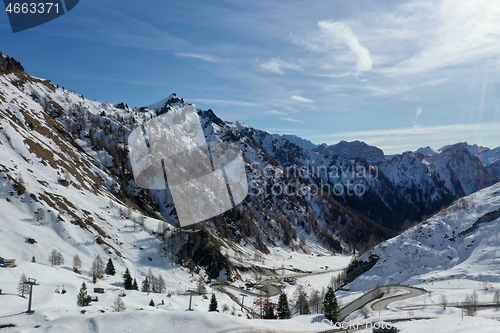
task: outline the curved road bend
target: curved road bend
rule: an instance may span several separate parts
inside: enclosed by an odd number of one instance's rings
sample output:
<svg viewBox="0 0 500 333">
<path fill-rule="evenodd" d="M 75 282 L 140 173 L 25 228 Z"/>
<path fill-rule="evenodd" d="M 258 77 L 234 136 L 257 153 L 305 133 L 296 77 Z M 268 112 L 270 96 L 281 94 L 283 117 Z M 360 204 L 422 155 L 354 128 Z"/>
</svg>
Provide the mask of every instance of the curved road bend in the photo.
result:
<svg viewBox="0 0 500 333">
<path fill-rule="evenodd" d="M 380 300 L 376 302 L 372 305 L 372 309 L 379 312 L 379 307 L 375 308 L 374 305 L 379 304 L 385 308 L 382 309 L 386 309 L 387 305 L 393 302 L 410 298 L 419 296 L 426 293 L 425 290 L 408 286 L 398 285 L 390 285 L 376 288 L 364 294 L 364 295 L 348 304 L 340 310 L 340 317 L 342 321 L 345 318 L 351 313 L 361 308 L 370 302 L 378 298 L 382 298 L 384 294 L 393 288 L 402 289 L 408 291 L 408 294 L 385 298 Z"/>
<path fill-rule="evenodd" d="M 370 307 L 375 311 L 388 310 L 388 305 L 394 302 L 405 300 L 411 298 L 420 296 L 426 293 L 426 291 L 422 289 L 412 287 L 404 286 L 395 286 L 395 288 L 402 290 L 407 291 L 407 293 L 400 295 L 393 296 L 381 299 L 375 302 Z"/>
</svg>

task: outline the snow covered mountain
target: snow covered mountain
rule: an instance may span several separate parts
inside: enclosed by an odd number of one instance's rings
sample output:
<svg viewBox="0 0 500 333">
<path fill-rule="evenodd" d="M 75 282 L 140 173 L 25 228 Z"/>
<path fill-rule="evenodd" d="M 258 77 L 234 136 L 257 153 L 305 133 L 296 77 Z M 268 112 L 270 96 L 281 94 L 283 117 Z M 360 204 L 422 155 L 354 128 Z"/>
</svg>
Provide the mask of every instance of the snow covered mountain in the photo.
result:
<svg viewBox="0 0 500 333">
<path fill-rule="evenodd" d="M 170 253 L 172 260 L 193 267 L 202 266 L 210 277 L 217 278 L 222 271 L 231 278 L 237 278 L 238 270 L 223 254 L 223 248 L 266 254 L 274 247 L 306 252 L 316 249 L 339 252 L 348 251 L 363 244 L 373 233 L 378 241 L 387 238 L 393 233 L 322 193 L 313 193 L 308 179 L 298 174 L 287 173 L 255 140 L 253 136 L 242 134 L 254 130 L 243 124 L 224 122 L 210 110 L 199 112 L 208 142 L 226 141 L 238 143 L 244 153 L 251 191 L 245 202 L 223 215 L 187 230 L 175 228 L 177 222 L 175 208 L 169 190 L 143 190 L 136 185 L 131 171 L 126 142 L 131 129 L 163 112 L 186 103 L 174 94 L 158 105 L 157 111 L 146 108 L 130 109 L 123 103 L 115 105 L 88 100 L 76 93 L 53 85 L 48 81 L 30 77 L 16 60 L 1 56 L 0 115 L 0 162 L 2 195 L 8 203 L 1 221 L 3 230 L 7 230 L 10 215 L 28 223 L 23 232 L 11 237 L 13 244 L 34 236 L 33 224 L 54 229 L 61 239 L 74 245 L 77 252 L 85 245 L 85 250 L 93 253 L 97 251 L 111 252 L 122 258 L 130 257 L 126 248 L 138 245 L 121 237 L 124 228 L 147 234 L 149 251 L 138 252 L 142 259 L 152 257 L 150 252 L 164 251 Z M 283 139 L 279 140 L 294 149 L 299 147 Z M 33 254 L 28 251 L 22 255 L 29 260 Z M 76 237 L 78 227 L 84 231 L 83 235 Z M 3 256 L 15 256 L 12 249 Z M 116 219 L 123 223 L 116 225 L 110 221 Z M 39 253 L 45 258 L 49 253 Z M 265 134 L 270 140 L 274 136 Z"/>
<path fill-rule="evenodd" d="M 339 156 L 345 158 L 351 159 L 356 158 L 365 158 L 368 162 L 373 163 L 381 162 L 385 161 L 385 157 L 383 151 L 375 146 L 371 146 L 363 142 L 359 141 L 355 141 L 349 142 L 345 141 L 341 141 L 338 143 L 330 146 L 323 144 L 317 147 L 317 151 L 325 155 L 332 155 Z"/>
<path fill-rule="evenodd" d="M 299 146 L 306 149 L 314 149 L 318 147 L 319 146 L 315 144 L 308 140 L 299 137 L 295 135 L 291 135 L 285 134 L 281 135 L 275 134 L 276 137 L 281 138 L 282 138 Z"/>
<path fill-rule="evenodd" d="M 378 284 L 382 285 L 389 284 L 427 285 L 431 282 L 443 281 L 448 282 L 452 280 L 464 286 L 474 283 L 478 288 L 488 287 L 488 283 L 500 284 L 500 274 L 498 270 L 500 263 L 498 248 L 500 244 L 500 182 L 471 195 L 458 199 L 454 204 L 442 210 L 424 222 L 407 230 L 398 236 L 386 241 L 359 257 L 359 262 L 367 262 L 376 257 L 376 262 L 373 267 L 353 281 L 349 286 L 354 290 L 362 289 L 366 290 Z"/>
<path fill-rule="evenodd" d="M 357 142 L 307 149 L 281 136 L 272 135 L 238 122 L 228 122 L 218 118 L 212 110 L 198 111 L 207 142 L 231 142 L 239 145 L 245 158 L 250 194 L 241 205 L 190 230 L 182 230 L 177 237 L 185 240 L 174 245 L 180 261 L 189 258 L 195 265 L 204 266 L 210 276 L 217 277 L 221 271 L 237 273 L 237 269 L 221 253 L 221 247 L 240 247 L 267 254 L 273 246 L 307 252 L 317 247 L 339 252 L 364 248 L 371 237 L 373 243 L 395 235 L 387 226 L 398 231 L 405 221 L 413 222 L 440 209 L 459 197 L 470 194 L 495 182 L 499 177 L 472 155 L 466 145 L 456 144 L 432 156 L 408 152 L 386 161 L 380 149 Z M 186 102 L 174 94 L 150 107 L 130 108 L 123 103 L 115 105 L 90 101 L 78 94 L 55 86 L 48 81 L 30 77 L 16 60 L 2 56 L 0 97 L 1 145 L 5 188 L 15 196 L 14 188 L 25 187 L 15 206 L 22 210 L 28 196 L 36 205 L 28 209 L 32 216 L 39 209 L 47 216 L 75 223 L 99 237 L 99 242 L 120 252 L 101 223 L 107 220 L 93 202 L 108 202 L 107 206 L 119 207 L 117 214 L 137 224 L 148 218 L 165 220 L 173 226 L 177 224 L 175 207 L 169 190 L 144 190 L 138 187 L 132 175 L 126 142 L 131 129 L 173 108 L 185 106 Z M 162 247 L 171 249 L 173 235 L 161 237 Z M 94 199 L 76 197 L 86 190 Z M 124 243 L 116 237 L 115 244 Z"/>
<path fill-rule="evenodd" d="M 231 211 L 190 228 L 178 228 L 175 207 L 169 190 L 144 190 L 136 185 L 131 170 L 126 141 L 131 130 L 151 119 L 188 103 L 174 94 L 148 107 L 132 108 L 123 103 L 115 105 L 88 100 L 77 93 L 55 86 L 49 81 L 29 76 L 15 59 L 0 55 L 0 244 L 0 258 L 16 258 L 20 270 L 2 270 L 0 274 L 1 290 L 14 290 L 21 270 L 31 276 L 40 276 L 45 284 L 40 288 L 46 309 L 42 315 L 23 323 L 33 326 L 39 321 L 61 318 L 68 306 L 71 317 L 79 314 L 73 300 L 58 300 L 53 291 L 65 284 L 69 293 L 76 295 L 80 282 L 88 280 L 87 270 L 97 255 L 112 259 L 121 274 L 127 267 L 140 282 L 152 271 L 167 276 L 167 289 L 182 294 L 188 288 L 196 288 L 199 279 L 237 279 L 248 272 L 276 274 L 279 261 L 274 257 L 300 254 L 363 251 L 379 241 L 393 237 L 407 219 L 409 224 L 435 212 L 460 197 L 473 193 L 500 180 L 499 149 L 473 149 L 462 143 L 448 146 L 433 154 L 407 152 L 387 160 L 378 148 L 358 142 L 316 147 L 294 137 L 272 135 L 239 122 L 223 121 L 212 110 L 198 111 L 206 139 L 210 142 L 232 142 L 240 147 L 244 156 L 250 192 L 246 200 Z M 47 260 L 54 249 L 62 252 L 67 261 L 78 254 L 85 269 L 82 275 L 75 275 L 69 262 L 59 268 L 40 263 Z M 478 207 L 480 201 L 493 202 L 498 193 L 497 185 L 463 200 L 474 208 L 479 219 L 495 204 Z M 473 234 L 482 228 L 475 229 L 466 217 L 463 228 L 443 227 L 454 239 L 462 229 Z M 120 292 L 122 277 L 110 277 L 100 283 L 109 291 Z M 132 294 L 127 303 L 137 309 L 142 307 L 148 295 Z M 174 297 L 165 306 L 180 310 L 182 299 Z M 25 303 L 17 299 L 11 305 L 18 312 L 23 310 Z M 111 296 L 103 296 L 103 308 L 109 309 L 113 302 Z M 371 280 L 375 277 L 369 270 L 361 279 Z M 174 314 L 173 320 L 197 320 L 188 318 Z M 203 317 L 204 324 L 211 325 L 213 318 Z M 382 245 L 373 252 L 382 258 Z M 439 258 L 454 252 L 445 248 Z M 396 279 L 395 273 L 386 276 L 387 282 Z M 276 264 L 264 266 L 264 257 Z M 463 208 L 450 208 L 451 215 Z M 207 306 L 202 299 L 196 305 Z"/>
</svg>

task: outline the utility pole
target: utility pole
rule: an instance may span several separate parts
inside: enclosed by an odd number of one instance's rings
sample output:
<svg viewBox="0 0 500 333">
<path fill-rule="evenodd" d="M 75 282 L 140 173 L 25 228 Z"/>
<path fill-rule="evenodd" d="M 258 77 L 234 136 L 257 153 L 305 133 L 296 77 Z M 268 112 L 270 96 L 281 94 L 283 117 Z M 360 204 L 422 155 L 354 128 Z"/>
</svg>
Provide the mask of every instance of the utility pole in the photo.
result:
<svg viewBox="0 0 500 333">
<path fill-rule="evenodd" d="M 260 309 L 260 317 L 262 320 L 263 315 L 262 300 L 262 291 L 263 290 L 259 289 L 260 303 L 259 301 Z"/>
<path fill-rule="evenodd" d="M 194 290 L 192 289 L 187 290 L 190 292 L 189 308 L 188 311 L 193 311 L 191 306 L 192 304 L 192 295 Z"/>
<path fill-rule="evenodd" d="M 31 313 L 35 312 L 31 309 L 32 301 L 32 294 L 33 286 L 40 285 L 36 283 L 36 279 L 32 278 L 28 278 L 28 279 L 29 280 L 22 283 L 30 286 L 29 299 L 28 308 L 27 313 Z"/>
<path fill-rule="evenodd" d="M 244 299 L 246 295 L 242 293 L 240 295 L 242 296 L 241 309 L 241 311 L 243 311 L 244 303 Z"/>
</svg>

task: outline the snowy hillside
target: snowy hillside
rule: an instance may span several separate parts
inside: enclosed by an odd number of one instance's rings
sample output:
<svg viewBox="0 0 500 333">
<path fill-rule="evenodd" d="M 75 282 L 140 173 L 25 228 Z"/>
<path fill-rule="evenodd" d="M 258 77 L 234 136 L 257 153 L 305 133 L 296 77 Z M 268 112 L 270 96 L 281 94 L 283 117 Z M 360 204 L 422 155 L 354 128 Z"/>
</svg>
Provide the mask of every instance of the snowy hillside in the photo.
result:
<svg viewBox="0 0 500 333">
<path fill-rule="evenodd" d="M 473 283 L 480 289 L 490 282 L 500 287 L 500 274 L 498 270 L 500 263 L 498 248 L 500 244 L 500 183 L 466 197 L 459 199 L 451 206 L 441 211 L 426 221 L 379 245 L 375 249 L 364 254 L 359 260 L 367 261 L 370 256 L 375 255 L 379 258 L 375 266 L 352 282 L 350 286 L 353 290 L 368 289 L 378 284 L 405 284 L 421 286 L 429 286 L 431 282 L 444 281 L 458 283 L 463 286 Z"/>
</svg>

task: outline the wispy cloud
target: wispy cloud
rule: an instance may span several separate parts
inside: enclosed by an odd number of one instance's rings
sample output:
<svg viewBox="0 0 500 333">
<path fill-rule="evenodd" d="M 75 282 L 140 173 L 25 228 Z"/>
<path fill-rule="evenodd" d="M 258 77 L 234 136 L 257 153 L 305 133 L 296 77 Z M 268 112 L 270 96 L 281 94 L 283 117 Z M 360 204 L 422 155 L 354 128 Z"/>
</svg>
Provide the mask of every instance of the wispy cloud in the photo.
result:
<svg viewBox="0 0 500 333">
<path fill-rule="evenodd" d="M 177 52 L 176 51 L 175 55 L 179 57 L 191 58 L 214 63 L 218 62 L 222 62 L 222 59 L 215 57 L 207 55 L 199 54 L 195 53 Z"/>
<path fill-rule="evenodd" d="M 261 70 L 280 74 L 284 74 L 285 69 L 286 70 L 294 70 L 296 71 L 301 69 L 301 67 L 295 63 L 286 61 L 278 58 L 273 58 L 265 62 L 259 64 L 258 66 Z"/>
<path fill-rule="evenodd" d="M 338 143 L 341 140 L 361 140 L 383 149 L 385 153 L 400 153 L 407 150 L 415 150 L 423 146 L 422 141 L 436 149 L 445 145 L 464 141 L 494 148 L 499 145 L 497 134 L 500 127 L 500 123 L 487 123 L 457 124 L 425 127 L 415 126 L 406 128 L 382 129 L 363 131 L 357 131 L 327 135 L 318 135 L 309 137 L 314 143 L 323 142 L 330 144 Z"/>
<path fill-rule="evenodd" d="M 299 123 L 304 123 L 304 121 L 299 120 L 289 117 L 281 117 L 277 119 L 279 119 L 285 121 Z"/>
<path fill-rule="evenodd" d="M 188 100 L 191 102 L 208 104 L 209 105 L 234 106 L 251 107 L 256 106 L 256 103 L 252 102 L 235 100 L 222 99 L 200 98 L 196 98 Z"/>
<path fill-rule="evenodd" d="M 417 107 L 416 112 L 416 113 L 414 121 L 416 122 L 421 115 L 423 110 L 423 109 L 421 106 Z"/>
<path fill-rule="evenodd" d="M 288 113 L 276 110 L 272 110 L 265 113 L 268 113 L 266 114 L 277 115 L 285 115 Z"/>
<path fill-rule="evenodd" d="M 292 95 L 291 98 L 292 100 L 304 103 L 312 103 L 315 102 L 311 99 L 298 95 Z"/>
<path fill-rule="evenodd" d="M 329 67 L 334 68 L 341 64 L 342 66 L 346 63 L 355 63 L 355 73 L 359 73 L 371 70 L 373 63 L 369 50 L 360 43 L 357 37 L 353 32 L 348 24 L 344 22 L 324 20 L 317 22 L 318 30 L 309 36 L 300 38 L 292 38 L 296 44 L 301 45 L 312 51 L 321 52 L 327 54 L 330 62 Z"/>
<path fill-rule="evenodd" d="M 497 1 L 492 0 L 480 1 L 454 0 L 447 0 L 438 2 L 416 1 L 409 3 L 413 5 L 410 9 L 408 4 L 400 6 L 396 13 L 386 15 L 381 19 L 391 21 L 393 29 L 405 32 L 407 38 L 417 46 L 410 49 L 412 53 L 403 58 L 391 71 L 395 74 L 410 74 L 427 72 L 442 68 L 466 64 L 476 63 L 500 52 L 500 26 L 497 21 L 500 16 L 500 8 Z M 409 30 L 404 24 L 408 24 L 413 28 Z M 418 13 L 411 15 L 412 11 Z M 419 3 L 420 7 L 414 7 Z M 386 40 L 391 37 L 387 35 Z"/>
</svg>

